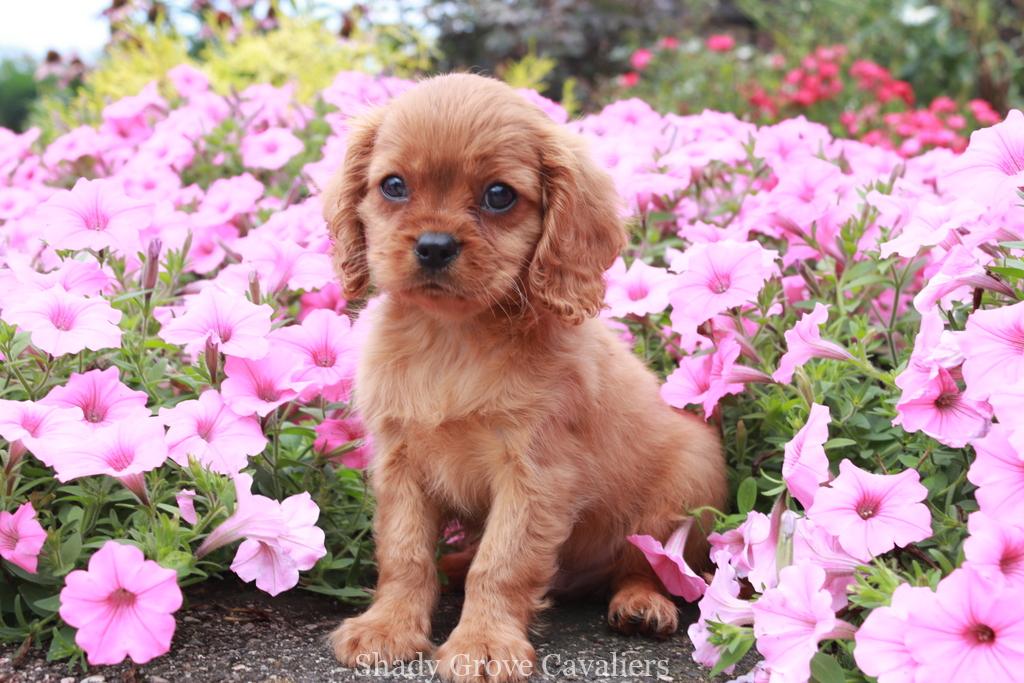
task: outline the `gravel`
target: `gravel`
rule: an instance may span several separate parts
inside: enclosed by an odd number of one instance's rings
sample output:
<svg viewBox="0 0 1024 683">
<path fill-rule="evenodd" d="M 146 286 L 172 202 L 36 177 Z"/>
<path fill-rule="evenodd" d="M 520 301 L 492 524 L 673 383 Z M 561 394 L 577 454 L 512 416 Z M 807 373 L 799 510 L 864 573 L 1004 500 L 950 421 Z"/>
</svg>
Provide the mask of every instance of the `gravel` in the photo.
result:
<svg viewBox="0 0 1024 683">
<path fill-rule="evenodd" d="M 47 663 L 42 651 L 31 650 L 15 664 L 15 648 L 0 646 L 0 683 L 27 681 L 70 683 L 213 681 L 293 682 L 306 681 L 436 681 L 429 659 L 387 673 L 355 670 L 338 666 L 324 640 L 340 619 L 357 613 L 362 609 L 343 606 L 332 599 L 297 590 L 272 598 L 244 584 L 225 582 L 206 584 L 188 593 L 188 608 L 178 614 L 178 627 L 170 654 L 141 666 L 94 667 L 87 672 L 71 671 L 67 664 Z M 710 681 L 706 670 L 691 661 L 692 646 L 685 634 L 685 627 L 698 617 L 694 606 L 682 606 L 682 630 L 665 642 L 614 634 L 605 623 L 605 604 L 597 601 L 559 604 L 545 612 L 531 640 L 538 650 L 538 672 L 530 681 Z M 443 595 L 434 623 L 434 642 L 440 643 L 457 623 L 462 596 Z"/>
</svg>

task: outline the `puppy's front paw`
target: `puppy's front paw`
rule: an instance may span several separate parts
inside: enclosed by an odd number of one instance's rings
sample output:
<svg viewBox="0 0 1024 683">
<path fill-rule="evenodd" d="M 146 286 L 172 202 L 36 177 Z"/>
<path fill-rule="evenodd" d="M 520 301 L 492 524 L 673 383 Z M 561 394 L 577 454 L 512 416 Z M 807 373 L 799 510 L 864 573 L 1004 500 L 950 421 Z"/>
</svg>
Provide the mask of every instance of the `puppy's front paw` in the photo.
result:
<svg viewBox="0 0 1024 683">
<path fill-rule="evenodd" d="M 525 637 L 516 633 L 489 629 L 470 630 L 457 627 L 446 642 L 437 650 L 438 672 L 442 680 L 457 683 L 486 681 L 498 683 L 525 681 L 537 667 L 535 650 Z"/>
<path fill-rule="evenodd" d="M 416 659 L 419 654 L 429 652 L 434 648 L 425 632 L 408 621 L 401 618 L 380 618 L 371 610 L 363 615 L 345 620 L 328 638 L 338 661 L 348 667 L 367 667 L 382 663 L 394 663 Z"/>
<path fill-rule="evenodd" d="M 646 585 L 629 585 L 622 588 L 614 595 L 609 605 L 608 618 L 609 625 L 615 630 L 627 635 L 638 633 L 659 638 L 666 638 L 677 631 L 678 625 L 678 611 L 674 603 L 665 595 Z"/>
</svg>

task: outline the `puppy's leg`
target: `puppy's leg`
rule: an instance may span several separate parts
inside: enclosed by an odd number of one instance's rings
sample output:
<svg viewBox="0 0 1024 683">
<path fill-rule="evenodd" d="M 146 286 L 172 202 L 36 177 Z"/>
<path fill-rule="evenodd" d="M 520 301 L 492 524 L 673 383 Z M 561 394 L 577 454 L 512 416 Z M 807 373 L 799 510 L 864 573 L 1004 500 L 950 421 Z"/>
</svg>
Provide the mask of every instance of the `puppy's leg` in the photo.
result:
<svg viewBox="0 0 1024 683">
<path fill-rule="evenodd" d="M 372 606 L 363 615 L 345 620 L 329 637 L 338 661 L 348 666 L 368 666 L 380 662 L 394 662 L 413 659 L 420 653 L 428 652 L 433 648 L 429 638 L 431 617 L 438 595 L 438 583 L 435 564 L 435 548 L 440 529 L 440 511 L 417 483 L 398 452 L 398 456 L 386 459 L 374 473 L 374 487 L 378 498 L 374 526 L 379 576 Z"/>
<path fill-rule="evenodd" d="M 638 633 L 665 639 L 678 629 L 678 611 L 644 556 L 636 547 L 627 543 L 623 547 L 612 577 L 612 596 L 608 611 L 608 623 L 615 630 L 628 635 Z"/>
<path fill-rule="evenodd" d="M 556 568 L 559 548 L 571 531 L 573 515 L 564 492 L 572 489 L 562 484 L 548 473 L 534 472 L 527 482 L 510 477 L 498 483 L 485 531 L 466 579 L 465 601 L 460 622 L 436 654 L 442 679 L 449 681 L 518 681 L 527 678 L 536 668 L 536 653 L 527 638 L 527 629 L 533 615 L 543 604 L 543 599 Z"/>
</svg>

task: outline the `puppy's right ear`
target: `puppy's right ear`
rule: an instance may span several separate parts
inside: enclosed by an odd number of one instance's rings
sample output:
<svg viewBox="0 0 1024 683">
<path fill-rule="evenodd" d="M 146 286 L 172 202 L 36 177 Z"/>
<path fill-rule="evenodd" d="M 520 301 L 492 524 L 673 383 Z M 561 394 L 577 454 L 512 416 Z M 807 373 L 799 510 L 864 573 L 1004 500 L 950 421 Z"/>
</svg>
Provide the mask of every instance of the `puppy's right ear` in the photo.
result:
<svg viewBox="0 0 1024 683">
<path fill-rule="evenodd" d="M 369 270 L 366 255 L 366 245 L 365 228 L 358 212 L 358 207 L 369 188 L 367 174 L 378 129 L 383 118 L 383 109 L 375 109 L 352 122 L 347 139 L 347 149 L 344 164 L 323 192 L 323 209 L 332 243 L 332 253 L 335 269 L 339 274 L 346 299 L 358 299 L 364 296 L 369 285 Z"/>
</svg>

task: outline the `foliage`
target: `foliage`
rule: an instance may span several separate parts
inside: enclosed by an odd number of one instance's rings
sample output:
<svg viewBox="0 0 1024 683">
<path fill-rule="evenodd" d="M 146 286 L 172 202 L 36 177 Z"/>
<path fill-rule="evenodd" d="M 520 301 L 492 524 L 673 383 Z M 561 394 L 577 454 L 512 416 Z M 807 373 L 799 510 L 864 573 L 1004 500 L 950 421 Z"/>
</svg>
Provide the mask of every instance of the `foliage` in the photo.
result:
<svg viewBox="0 0 1024 683">
<path fill-rule="evenodd" d="M 34 76 L 35 66 L 30 59 L 9 59 L 0 60 L 0 126 L 16 130 L 22 130 L 33 101 L 37 95 L 38 88 Z"/>
<path fill-rule="evenodd" d="M 503 64 L 522 59 L 533 51 L 542 57 L 553 59 L 557 65 L 551 76 L 549 93 L 560 93 L 569 77 L 577 81 L 582 95 L 587 100 L 600 76 L 618 71 L 623 63 L 615 51 L 616 47 L 628 42 L 647 42 L 659 33 L 667 22 L 675 23 L 704 12 L 713 4 L 708 0 L 683 4 L 661 0 L 631 0 L 627 2 L 607 2 L 603 0 L 576 0 L 555 2 L 532 0 L 511 3 L 500 0 L 472 0 L 456 3 L 440 0 L 431 0 L 423 11 L 427 22 L 438 32 L 437 47 L 440 54 L 435 67 L 442 71 L 474 69 L 497 74 Z"/>
<path fill-rule="evenodd" d="M 706 42 L 663 39 L 654 47 L 637 49 L 632 58 L 635 70 L 620 78 L 616 86 L 610 89 L 612 96 L 636 95 L 663 111 L 698 112 L 707 109 L 733 112 L 754 121 L 769 123 L 801 115 L 829 126 L 834 135 L 848 135 L 910 155 L 935 146 L 961 150 L 967 145 L 966 132 L 998 120 L 998 115 L 985 100 L 957 101 L 945 96 L 935 98 L 927 107 L 913 107 L 918 97 L 909 83 L 896 78 L 888 69 L 867 59 L 856 58 L 846 45 L 821 46 L 788 60 L 779 54 L 762 54 L 750 45 L 734 47 L 730 36 L 711 36 Z M 726 40 L 724 48 L 715 43 L 720 37 Z"/>
<path fill-rule="evenodd" d="M 341 71 L 355 70 L 408 76 L 427 67 L 430 50 L 422 37 L 411 30 L 395 26 L 369 27 L 365 30 L 354 30 L 348 38 L 337 37 L 316 17 L 299 15 L 295 17 L 282 16 L 273 30 L 264 30 L 251 19 L 242 19 L 235 25 L 221 26 L 210 16 L 207 40 L 197 44 L 168 23 L 124 23 L 119 28 L 123 39 L 109 46 L 97 66 L 86 75 L 83 86 L 76 91 L 60 90 L 42 98 L 34 119 L 48 137 L 58 130 L 72 127 L 75 122 L 99 122 L 102 108 L 113 101 L 137 92 L 150 81 L 158 81 L 165 92 L 169 92 L 165 75 L 170 68 L 181 63 L 193 64 L 207 73 L 216 92 L 224 94 L 240 91 L 253 84 L 294 84 L 299 98 L 307 103 Z"/>
</svg>

